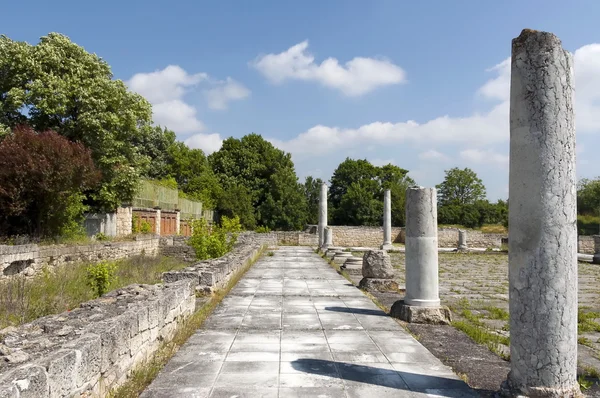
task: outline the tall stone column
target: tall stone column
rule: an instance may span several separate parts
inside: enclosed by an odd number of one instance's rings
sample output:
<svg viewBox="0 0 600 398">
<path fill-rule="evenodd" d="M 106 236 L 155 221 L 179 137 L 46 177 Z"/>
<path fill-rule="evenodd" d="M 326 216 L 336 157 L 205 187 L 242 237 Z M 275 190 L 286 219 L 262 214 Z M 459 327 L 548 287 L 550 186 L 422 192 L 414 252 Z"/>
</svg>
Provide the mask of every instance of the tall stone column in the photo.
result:
<svg viewBox="0 0 600 398">
<path fill-rule="evenodd" d="M 384 197 L 383 232 L 383 243 L 381 249 L 385 250 L 389 250 L 393 248 L 391 237 L 391 192 L 388 188 L 384 193 Z"/>
<path fill-rule="evenodd" d="M 326 252 L 329 247 L 333 246 L 333 232 L 331 228 L 329 227 L 325 227 L 324 230 L 324 243 L 322 246 L 322 250 Z"/>
<path fill-rule="evenodd" d="M 512 42 L 510 110 L 509 231 L 509 290 L 511 370 L 503 387 L 507 394 L 543 397 L 580 396 L 576 373 L 577 359 L 577 255 L 575 145 L 573 98 L 573 68 L 571 55 L 562 48 L 560 40 L 552 33 L 524 30 Z"/>
<path fill-rule="evenodd" d="M 160 207 L 155 207 L 156 214 L 155 217 L 155 229 L 154 233 L 157 235 L 161 235 L 161 211 Z"/>
<path fill-rule="evenodd" d="M 324 231 L 327 226 L 327 186 L 324 181 L 321 186 L 319 201 L 319 217 L 318 226 L 319 244 L 319 248 L 326 244 Z"/>
<path fill-rule="evenodd" d="M 408 322 L 423 323 L 450 323 L 450 313 L 447 307 L 440 307 L 439 290 L 438 263 L 437 214 L 437 192 L 435 188 L 411 187 L 406 190 L 406 222 L 405 255 L 406 275 L 405 279 L 406 291 L 404 300 L 394 303 L 390 314 Z"/>
<path fill-rule="evenodd" d="M 600 264 L 600 235 L 593 235 L 594 247 L 594 253 L 592 261 L 593 264 Z"/>
</svg>

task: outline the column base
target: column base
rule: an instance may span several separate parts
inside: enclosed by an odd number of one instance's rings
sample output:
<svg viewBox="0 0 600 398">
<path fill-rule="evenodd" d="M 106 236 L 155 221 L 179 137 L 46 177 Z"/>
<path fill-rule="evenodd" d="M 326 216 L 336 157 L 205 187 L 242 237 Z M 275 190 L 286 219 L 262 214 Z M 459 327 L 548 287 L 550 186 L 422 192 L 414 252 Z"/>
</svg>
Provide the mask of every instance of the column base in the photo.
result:
<svg viewBox="0 0 600 398">
<path fill-rule="evenodd" d="M 393 249 L 393 245 L 391 244 L 382 244 L 380 247 L 380 249 L 385 250 L 389 250 Z"/>
<path fill-rule="evenodd" d="M 600 264 L 600 254 L 594 254 L 592 260 L 592 264 Z"/>
<path fill-rule="evenodd" d="M 425 307 L 408 305 L 402 299 L 394 303 L 390 312 L 390 316 L 397 318 L 409 323 L 431 324 L 440 325 L 448 325 L 452 322 L 451 313 L 448 307 L 444 306 Z"/>
<path fill-rule="evenodd" d="M 366 278 L 362 278 L 359 284 L 359 288 L 367 290 L 378 291 L 393 291 L 397 292 L 399 288 L 398 283 L 391 279 Z"/>
<path fill-rule="evenodd" d="M 457 251 L 462 252 L 466 252 L 468 251 L 468 247 L 466 246 L 459 246 L 457 249 Z"/>
<path fill-rule="evenodd" d="M 562 388 L 532 387 L 515 388 L 510 382 L 510 372 L 508 378 L 501 385 L 499 393 L 500 397 L 509 398 L 525 398 L 529 397 L 544 398 L 560 398 L 565 397 L 576 398 L 580 398 L 584 397 L 578 384 L 575 385 L 568 389 Z"/>
</svg>

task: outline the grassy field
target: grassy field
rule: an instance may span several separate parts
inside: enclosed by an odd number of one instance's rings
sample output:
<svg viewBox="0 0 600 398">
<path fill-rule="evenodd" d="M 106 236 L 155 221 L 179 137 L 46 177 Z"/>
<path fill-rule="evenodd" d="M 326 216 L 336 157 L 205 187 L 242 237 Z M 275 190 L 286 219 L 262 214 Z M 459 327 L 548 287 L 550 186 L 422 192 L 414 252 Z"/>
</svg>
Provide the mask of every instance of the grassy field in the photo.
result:
<svg viewBox="0 0 600 398">
<path fill-rule="evenodd" d="M 443 304 L 449 306 L 454 316 L 453 326 L 463 331 L 475 341 L 486 346 L 501 357 L 509 359 L 509 344 L 510 340 L 508 302 L 508 256 L 504 254 L 481 254 L 439 253 L 439 270 L 440 298 Z M 600 369 L 600 267 L 587 263 L 579 263 L 578 270 L 579 291 L 578 296 L 579 302 L 578 321 L 580 365 L 592 372 L 596 369 Z M 393 265 L 398 271 L 398 282 L 404 286 L 405 265 L 403 253 L 390 253 Z"/>
<path fill-rule="evenodd" d="M 5 281 L 0 281 L 0 329 L 9 326 L 16 326 L 46 315 L 55 314 L 70 310 L 77 307 L 84 302 L 96 298 L 97 294 L 94 288 L 89 284 L 88 269 L 89 264 L 78 264 L 46 269 L 35 277 L 27 279 L 21 276 L 15 276 Z M 153 284 L 161 281 L 161 274 L 166 271 L 185 268 L 187 264 L 175 259 L 160 256 L 156 257 L 137 256 L 125 260 L 121 260 L 105 263 L 109 267 L 114 267 L 114 277 L 108 288 L 111 290 L 131 284 Z"/>
</svg>

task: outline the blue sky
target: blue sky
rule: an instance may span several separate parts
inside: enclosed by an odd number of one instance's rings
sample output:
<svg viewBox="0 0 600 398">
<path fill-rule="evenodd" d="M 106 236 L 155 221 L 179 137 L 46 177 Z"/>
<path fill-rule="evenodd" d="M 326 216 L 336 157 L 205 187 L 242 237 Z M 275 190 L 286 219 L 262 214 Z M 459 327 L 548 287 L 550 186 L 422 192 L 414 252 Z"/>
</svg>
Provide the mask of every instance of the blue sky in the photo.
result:
<svg viewBox="0 0 600 398">
<path fill-rule="evenodd" d="M 508 91 L 510 42 L 525 28 L 551 31 L 560 37 L 565 48 L 575 54 L 578 172 L 579 178 L 600 175 L 591 155 L 600 142 L 600 31 L 597 18 L 600 13 L 599 1 L 576 1 L 567 6 L 561 1 L 357 1 L 353 0 L 305 1 L 106 1 L 99 2 L 31 0 L 25 6 L 15 1 L 2 6 L 3 24 L 0 32 L 14 39 L 35 43 L 48 32 L 59 32 L 105 59 L 112 67 L 115 77 L 126 81 L 130 88 L 143 94 L 153 103 L 155 121 L 177 131 L 179 139 L 209 152 L 218 148 L 221 140 L 230 136 L 239 137 L 251 132 L 259 133 L 293 155 L 299 177 L 309 175 L 329 179 L 334 169 L 346 156 L 368 159 L 377 164 L 391 162 L 410 171 L 419 184 L 430 187 L 442 181 L 445 170 L 455 166 L 473 168 L 485 182 L 490 200 L 508 197 Z"/>
</svg>

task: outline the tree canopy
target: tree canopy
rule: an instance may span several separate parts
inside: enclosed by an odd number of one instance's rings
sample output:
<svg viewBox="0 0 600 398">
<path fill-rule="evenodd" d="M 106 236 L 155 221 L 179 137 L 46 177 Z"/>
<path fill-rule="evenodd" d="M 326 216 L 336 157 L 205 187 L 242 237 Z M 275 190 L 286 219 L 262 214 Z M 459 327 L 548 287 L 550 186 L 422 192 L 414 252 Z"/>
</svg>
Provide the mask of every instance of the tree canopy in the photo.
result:
<svg viewBox="0 0 600 398">
<path fill-rule="evenodd" d="M 89 193 L 89 199 L 104 208 L 114 208 L 124 202 L 130 201 L 135 191 L 139 177 L 144 174 L 150 159 L 142 155 L 136 144 L 144 140 L 143 136 L 152 133 L 152 129 L 148 128 L 151 122 L 151 106 L 142 96 L 128 91 L 122 80 L 114 80 L 109 65 L 97 55 L 89 53 L 65 36 L 57 33 L 51 33 L 41 38 L 37 45 L 14 41 L 5 36 L 0 36 L 0 129 L 5 131 L 20 124 L 27 124 L 37 131 L 53 130 L 72 141 L 82 143 L 91 150 L 93 160 L 102 173 L 102 182 L 98 189 Z"/>
<path fill-rule="evenodd" d="M 392 205 L 392 225 L 403 226 L 405 217 L 405 195 L 407 187 L 414 185 L 414 181 L 408 176 L 408 171 L 397 166 L 390 164 L 379 167 L 373 165 L 365 159 L 356 160 L 347 158 L 334 171 L 329 192 L 329 202 L 332 209 L 332 223 L 338 225 L 381 225 L 383 217 L 383 195 L 385 189 L 391 189 Z"/>
<path fill-rule="evenodd" d="M 460 169 L 455 167 L 445 172 L 446 173 L 444 181 L 436 186 L 438 190 L 438 201 L 440 205 L 457 205 L 459 206 L 470 205 L 480 200 L 485 200 L 486 194 L 486 190 L 481 179 L 477 175 L 474 171 L 469 168 Z"/>
</svg>

